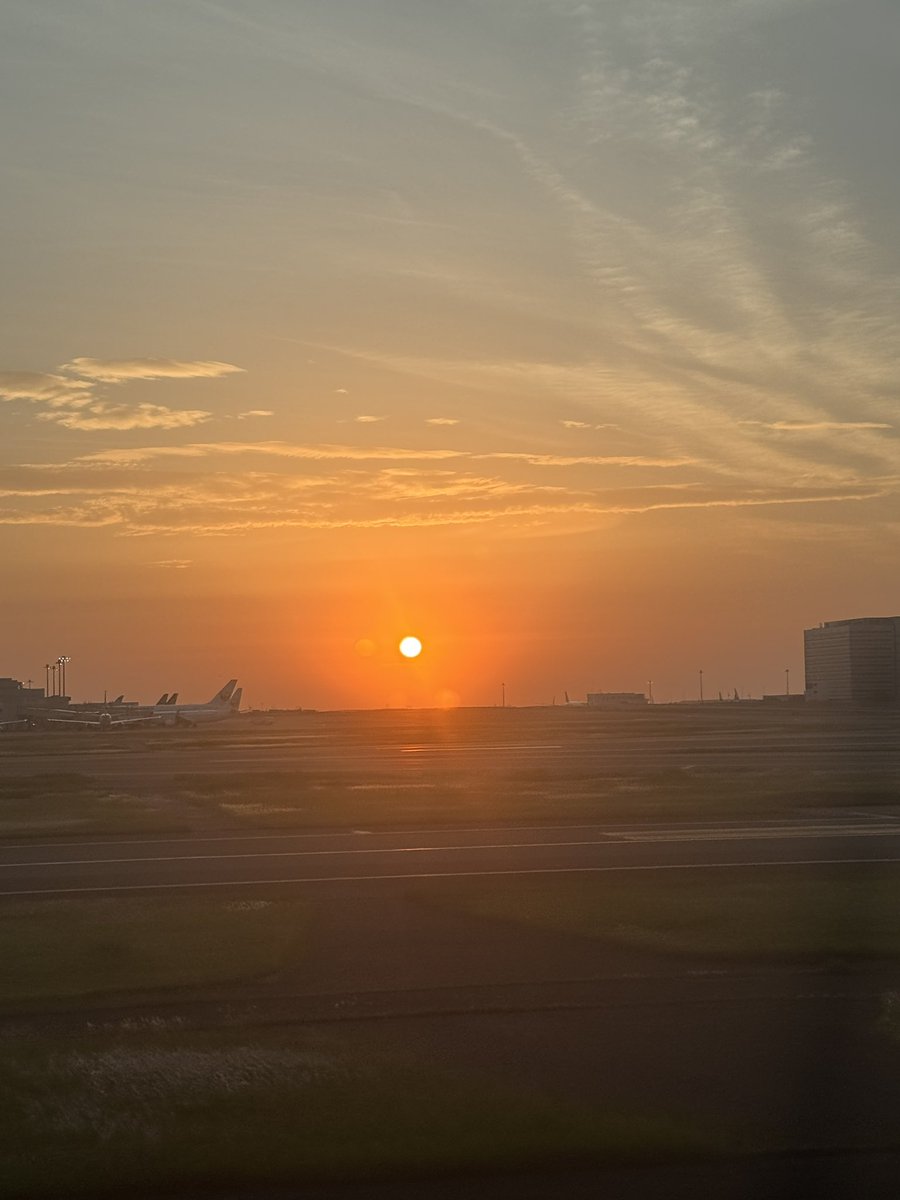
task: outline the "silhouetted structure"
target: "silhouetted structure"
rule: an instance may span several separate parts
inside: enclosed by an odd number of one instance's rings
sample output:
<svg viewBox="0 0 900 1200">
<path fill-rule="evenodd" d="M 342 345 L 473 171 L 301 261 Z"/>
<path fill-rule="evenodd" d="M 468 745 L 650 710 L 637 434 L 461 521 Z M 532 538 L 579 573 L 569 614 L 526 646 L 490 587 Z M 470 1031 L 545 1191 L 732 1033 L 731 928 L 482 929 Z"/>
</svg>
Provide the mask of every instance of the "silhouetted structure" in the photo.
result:
<svg viewBox="0 0 900 1200">
<path fill-rule="evenodd" d="M 0 722 L 15 721 L 26 715 L 30 708 L 42 704 L 45 699 L 44 689 L 30 688 L 24 685 L 19 681 L 8 677 L 0 678 Z"/>
<path fill-rule="evenodd" d="M 869 617 L 827 622 L 818 627 L 804 631 L 805 672 L 805 695 L 807 700 L 864 704 L 890 704 L 900 702 L 900 663 L 897 656 L 900 643 L 900 617 Z"/>
<path fill-rule="evenodd" d="M 587 693 L 587 706 L 598 708 L 628 708 L 647 705 L 647 696 L 643 693 L 619 692 Z"/>
</svg>

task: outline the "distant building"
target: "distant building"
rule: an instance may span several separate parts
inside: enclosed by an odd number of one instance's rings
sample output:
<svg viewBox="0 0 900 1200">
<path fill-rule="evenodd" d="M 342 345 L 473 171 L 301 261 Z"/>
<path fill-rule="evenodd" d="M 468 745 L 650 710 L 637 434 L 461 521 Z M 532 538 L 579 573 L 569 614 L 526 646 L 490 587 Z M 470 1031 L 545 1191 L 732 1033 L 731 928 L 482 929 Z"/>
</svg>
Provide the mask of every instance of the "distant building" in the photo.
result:
<svg viewBox="0 0 900 1200">
<path fill-rule="evenodd" d="M 809 701 L 837 702 L 861 704 L 890 704 L 900 702 L 900 617 L 870 617 L 828 622 L 804 631 L 805 695 Z"/>
<path fill-rule="evenodd" d="M 631 708 L 646 705 L 647 697 L 642 693 L 620 692 L 587 693 L 587 706 L 598 708 Z"/>
<path fill-rule="evenodd" d="M 0 678 L 0 722 L 15 721 L 20 719 L 32 707 L 42 704 L 45 698 L 44 689 L 28 688 L 19 681 L 8 677 Z"/>
</svg>

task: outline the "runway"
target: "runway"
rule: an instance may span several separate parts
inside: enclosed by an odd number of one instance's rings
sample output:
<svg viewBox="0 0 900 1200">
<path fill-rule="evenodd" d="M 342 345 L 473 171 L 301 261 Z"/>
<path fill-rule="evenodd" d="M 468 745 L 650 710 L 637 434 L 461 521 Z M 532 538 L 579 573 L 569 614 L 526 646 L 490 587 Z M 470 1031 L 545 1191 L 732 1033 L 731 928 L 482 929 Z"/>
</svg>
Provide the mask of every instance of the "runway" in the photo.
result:
<svg viewBox="0 0 900 1200">
<path fill-rule="evenodd" d="M 717 704 L 705 706 L 652 706 L 636 714 L 557 708 L 290 714 L 275 719 L 272 727 L 244 719 L 195 730 L 25 733 L 0 736 L 0 765 L 6 777 L 53 773 L 80 773 L 111 783 L 162 782 L 186 775 L 253 774 L 278 771 L 328 772 L 361 777 L 372 775 L 503 778 L 533 772 L 562 777 L 582 772 L 623 773 L 658 770 L 712 770 L 738 772 L 768 766 L 778 770 L 826 773 L 837 770 L 900 772 L 900 731 L 891 712 L 838 712 L 809 706 L 782 710 L 780 706 Z"/>
<path fill-rule="evenodd" d="M 463 829 L 236 834 L 205 837 L 103 839 L 92 841 L 41 841 L 0 845 L 0 896 L 34 896 L 70 893 L 217 888 L 337 888 L 454 878 L 484 879 L 494 876 L 625 874 L 640 872 L 760 872 L 789 868 L 801 870 L 900 863 L 900 820 L 874 815 L 870 817 L 744 822 L 620 825 L 509 826 Z"/>
</svg>

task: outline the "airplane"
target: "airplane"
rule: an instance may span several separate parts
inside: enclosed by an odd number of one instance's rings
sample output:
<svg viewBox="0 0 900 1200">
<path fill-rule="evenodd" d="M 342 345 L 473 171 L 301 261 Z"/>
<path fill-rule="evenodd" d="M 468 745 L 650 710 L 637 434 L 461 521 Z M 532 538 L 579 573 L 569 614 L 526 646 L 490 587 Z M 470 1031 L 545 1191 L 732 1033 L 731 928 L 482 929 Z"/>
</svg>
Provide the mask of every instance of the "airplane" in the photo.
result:
<svg viewBox="0 0 900 1200">
<path fill-rule="evenodd" d="M 177 702 L 178 692 L 174 692 L 170 695 L 169 693 L 163 693 L 153 707 L 158 707 L 166 705 L 172 705 Z"/>
<path fill-rule="evenodd" d="M 173 703 L 176 693 L 166 703 L 154 705 L 149 713 L 160 723 L 168 726 L 179 725 L 193 725 L 226 719 L 238 713 L 243 689 L 235 691 L 237 680 L 232 679 L 210 700 L 204 704 L 181 704 Z"/>
<path fill-rule="evenodd" d="M 96 711 L 74 711 L 63 709 L 31 712 L 17 720 L 0 723 L 0 732 L 54 727 L 61 728 L 107 730 L 151 725 L 166 726 L 188 726 L 222 720 L 238 715 L 242 696 L 242 687 L 235 690 L 237 679 L 232 679 L 206 704 L 176 704 L 177 693 L 173 693 L 164 703 L 132 710 L 127 717 L 118 717 L 111 712 L 108 704 Z"/>
<path fill-rule="evenodd" d="M 89 712 L 79 711 L 67 713 L 66 710 L 52 710 L 46 713 L 34 712 L 19 722 L 23 729 L 45 728 L 49 727 L 62 728 L 107 730 L 159 723 L 158 717 L 146 714 L 116 717 L 108 706 L 103 709 Z"/>
</svg>

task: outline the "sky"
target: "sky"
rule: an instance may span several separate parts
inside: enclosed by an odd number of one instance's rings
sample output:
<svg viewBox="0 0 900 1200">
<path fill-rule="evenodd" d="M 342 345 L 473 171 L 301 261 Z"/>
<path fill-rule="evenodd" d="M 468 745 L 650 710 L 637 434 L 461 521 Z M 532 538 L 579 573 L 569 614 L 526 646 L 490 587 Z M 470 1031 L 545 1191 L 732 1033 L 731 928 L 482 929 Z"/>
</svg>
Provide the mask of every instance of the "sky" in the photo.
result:
<svg viewBox="0 0 900 1200">
<path fill-rule="evenodd" d="M 123 692 L 149 702 L 165 690 L 200 701 L 236 674 L 251 705 L 350 708 L 553 703 L 601 690 L 651 690 L 663 702 L 708 696 L 802 688 L 802 629 L 828 619 L 900 613 L 899 256 L 896 112 L 900 111 L 900 10 L 892 0 L 195 0 L 0 0 L 0 564 L 0 674 L 43 685 L 46 663 L 69 654 L 67 682 L 75 700 Z M 423 655 L 407 662 L 396 649 L 405 633 L 422 639 Z"/>
</svg>

